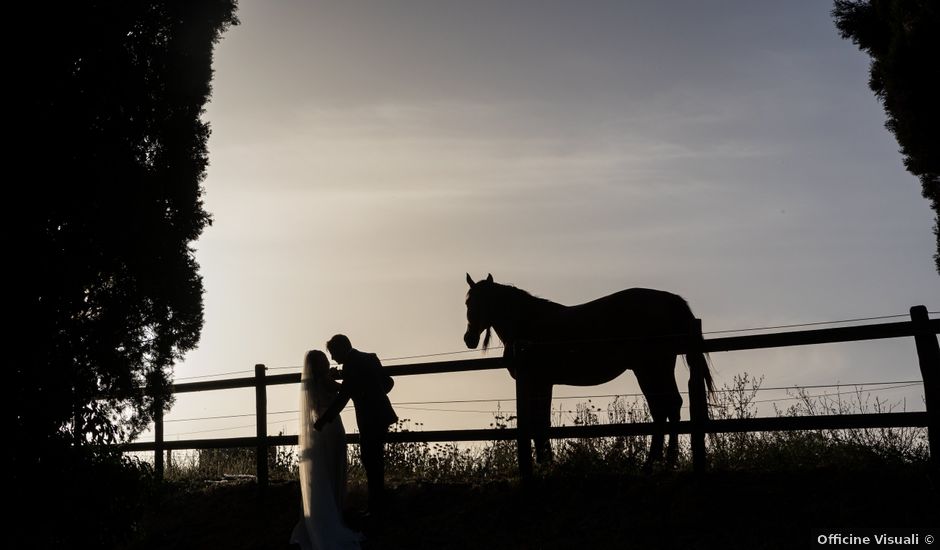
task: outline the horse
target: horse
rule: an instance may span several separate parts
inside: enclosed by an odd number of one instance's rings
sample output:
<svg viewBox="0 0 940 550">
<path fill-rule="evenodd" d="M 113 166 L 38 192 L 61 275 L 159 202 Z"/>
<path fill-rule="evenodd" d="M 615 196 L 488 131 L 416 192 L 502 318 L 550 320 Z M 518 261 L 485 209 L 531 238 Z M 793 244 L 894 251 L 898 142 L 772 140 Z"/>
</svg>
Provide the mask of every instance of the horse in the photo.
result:
<svg viewBox="0 0 940 550">
<path fill-rule="evenodd" d="M 468 349 L 476 349 L 484 332 L 483 349 L 488 349 L 492 330 L 504 344 L 503 358 L 512 377 L 518 380 L 523 368 L 526 376 L 518 406 L 519 428 L 523 429 L 523 414 L 531 423 L 529 431 L 521 436 L 535 441 L 536 459 L 539 463 L 552 461 L 552 454 L 548 436 L 553 385 L 591 386 L 611 381 L 628 369 L 632 370 L 647 401 L 655 428 L 644 469 L 649 471 L 654 463 L 663 461 L 664 435 L 668 421 L 670 435 L 665 464 L 674 467 L 678 453 L 678 426 L 682 401 L 674 375 L 678 347 L 702 340 L 701 329 L 685 299 L 669 292 L 643 288 L 631 288 L 579 305 L 567 306 L 537 297 L 519 288 L 496 283 L 491 274 L 477 283 L 467 274 L 469 289 L 466 298 L 467 329 L 463 339 Z M 705 355 L 700 351 L 688 351 L 685 356 L 690 372 L 690 382 L 707 386 L 709 396 L 714 392 L 712 377 Z M 530 460 L 521 451 L 519 460 Z"/>
</svg>

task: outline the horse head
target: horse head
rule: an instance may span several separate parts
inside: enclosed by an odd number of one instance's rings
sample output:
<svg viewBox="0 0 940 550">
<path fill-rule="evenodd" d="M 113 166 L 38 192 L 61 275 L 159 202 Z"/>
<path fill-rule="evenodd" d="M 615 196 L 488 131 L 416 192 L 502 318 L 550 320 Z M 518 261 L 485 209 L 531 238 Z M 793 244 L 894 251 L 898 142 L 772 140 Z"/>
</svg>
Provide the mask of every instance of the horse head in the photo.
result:
<svg viewBox="0 0 940 550">
<path fill-rule="evenodd" d="M 493 321 L 491 317 L 490 291 L 493 287 L 494 280 L 491 274 L 484 280 L 475 283 L 468 273 L 465 277 L 470 288 L 467 294 L 466 304 L 467 308 L 467 319 L 468 323 L 466 332 L 464 336 L 464 341 L 469 349 L 476 349 L 480 342 L 480 334 L 485 331 L 485 336 L 483 342 L 483 350 L 488 349 Z"/>
</svg>

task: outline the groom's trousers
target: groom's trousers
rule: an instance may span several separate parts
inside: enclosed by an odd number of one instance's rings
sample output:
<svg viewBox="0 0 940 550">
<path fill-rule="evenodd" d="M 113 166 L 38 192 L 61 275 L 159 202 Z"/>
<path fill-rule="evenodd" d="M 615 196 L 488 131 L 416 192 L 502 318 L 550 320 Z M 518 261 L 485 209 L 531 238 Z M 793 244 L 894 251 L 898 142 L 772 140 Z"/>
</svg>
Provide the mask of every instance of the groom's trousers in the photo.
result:
<svg viewBox="0 0 940 550">
<path fill-rule="evenodd" d="M 376 429 L 360 433 L 360 453 L 361 461 L 366 473 L 368 489 L 368 504 L 370 513 L 376 514 L 382 512 L 384 501 L 384 449 L 387 438 L 387 428 L 383 429 Z"/>
</svg>

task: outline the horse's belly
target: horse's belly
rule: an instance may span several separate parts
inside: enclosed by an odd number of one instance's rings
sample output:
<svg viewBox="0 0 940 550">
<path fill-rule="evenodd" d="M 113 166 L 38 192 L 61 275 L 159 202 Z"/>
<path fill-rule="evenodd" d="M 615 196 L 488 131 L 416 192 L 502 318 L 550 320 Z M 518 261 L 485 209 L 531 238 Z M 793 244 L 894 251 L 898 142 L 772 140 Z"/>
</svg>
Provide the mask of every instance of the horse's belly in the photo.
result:
<svg viewBox="0 0 940 550">
<path fill-rule="evenodd" d="M 627 370 L 626 366 L 621 363 L 603 364 L 594 363 L 589 369 L 575 367 L 556 371 L 555 376 L 556 384 L 560 384 L 578 386 L 590 386 L 602 384 L 612 381 Z"/>
<path fill-rule="evenodd" d="M 642 369 L 671 370 L 675 367 L 676 354 L 668 349 L 653 349 L 631 348 L 603 349 L 595 347 L 594 349 L 585 349 L 563 353 L 547 353 L 548 349 L 541 350 L 526 355 L 524 361 L 532 365 L 533 371 L 541 374 L 541 378 L 556 384 L 587 386 L 602 384 L 613 380 L 628 370 Z"/>
</svg>

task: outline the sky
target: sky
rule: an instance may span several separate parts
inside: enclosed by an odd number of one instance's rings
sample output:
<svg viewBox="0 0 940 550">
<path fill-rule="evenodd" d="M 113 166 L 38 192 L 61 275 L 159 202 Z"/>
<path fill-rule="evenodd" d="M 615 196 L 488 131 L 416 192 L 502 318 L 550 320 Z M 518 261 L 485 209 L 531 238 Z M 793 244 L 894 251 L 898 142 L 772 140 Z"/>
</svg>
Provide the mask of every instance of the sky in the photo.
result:
<svg viewBox="0 0 940 550">
<path fill-rule="evenodd" d="M 241 25 L 231 28 L 216 47 L 212 98 L 204 117 L 212 127 L 204 201 L 214 223 L 194 245 L 205 284 L 205 323 L 199 347 L 175 368 L 177 382 L 248 375 L 257 362 L 274 374 L 298 372 L 306 349 L 323 349 L 329 336 L 344 332 L 360 350 L 375 352 L 390 366 L 393 358 L 464 350 L 466 272 L 516 286 L 570 306 L 630 287 L 658 288 L 685 296 L 706 332 L 899 314 L 920 303 L 940 312 L 940 282 L 932 264 L 932 213 L 916 179 L 905 171 L 881 106 L 867 87 L 869 59 L 835 30 L 827 1 L 610 2 L 532 1 L 403 1 L 347 2 L 239 0 Z M 722 387 L 746 371 L 769 387 L 920 380 L 912 339 L 712 354 L 716 382 Z M 179 395 L 166 427 L 167 439 L 250 436 L 254 418 L 187 419 L 250 413 L 254 408 L 252 389 Z M 515 394 L 508 372 L 496 371 L 398 378 L 392 403 L 507 398 Z M 421 429 L 488 427 L 496 403 L 398 405 L 399 416 Z M 269 388 L 270 433 L 296 433 L 297 386 Z M 630 372 L 605 385 L 591 388 L 556 387 L 556 396 L 634 394 L 638 388 Z M 922 387 L 912 386 L 868 394 L 907 410 L 923 410 Z M 689 375 L 681 360 L 675 372 L 682 390 Z M 555 404 L 565 410 L 586 399 L 568 399 Z M 354 417 L 344 412 L 347 431 L 355 431 Z"/>
</svg>

